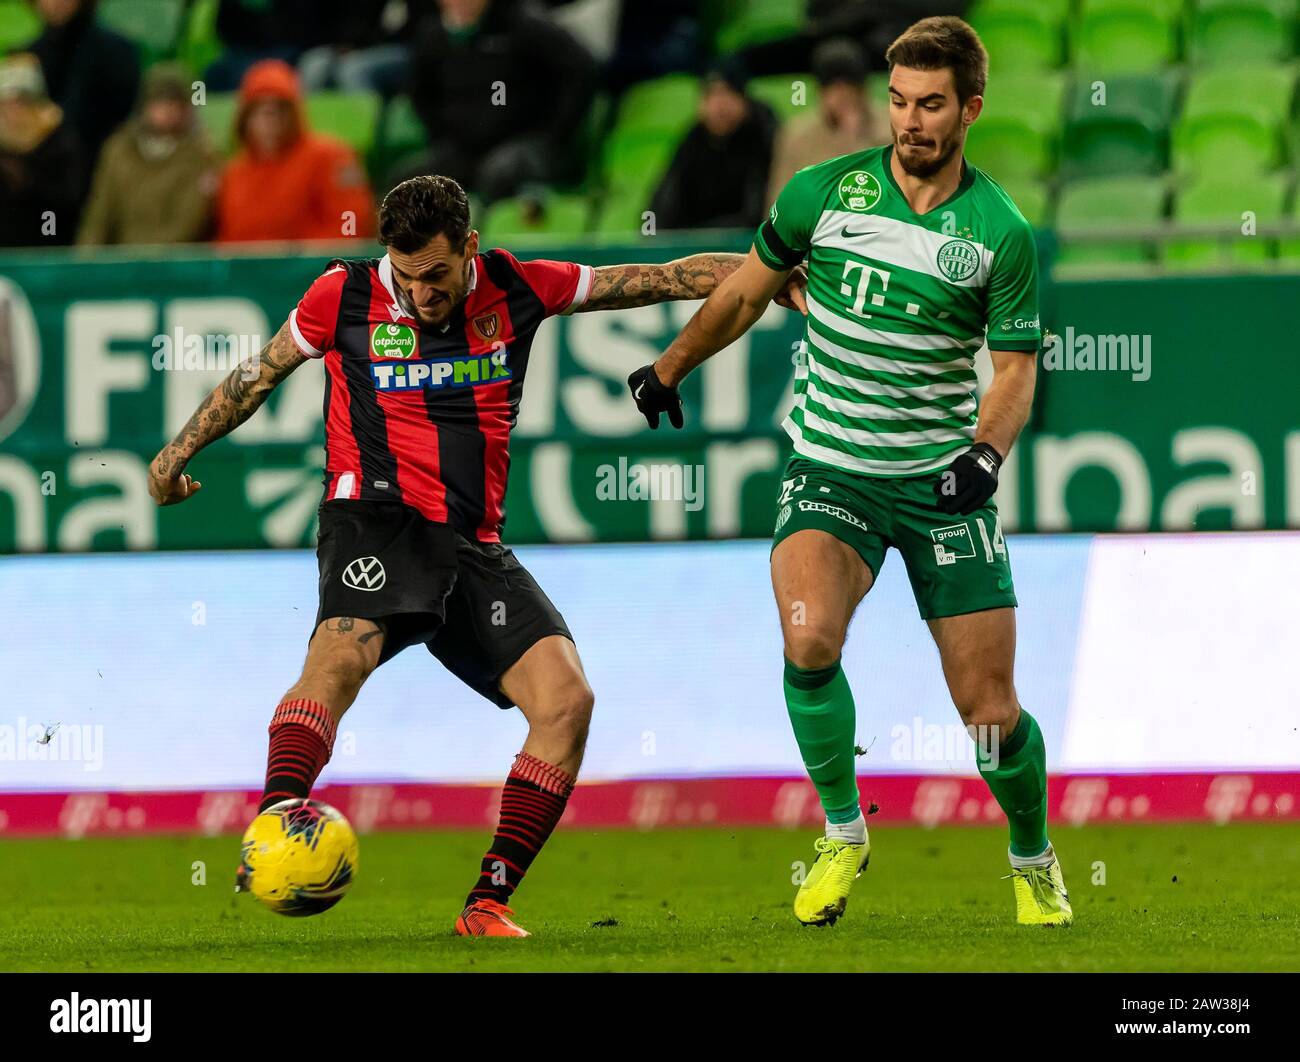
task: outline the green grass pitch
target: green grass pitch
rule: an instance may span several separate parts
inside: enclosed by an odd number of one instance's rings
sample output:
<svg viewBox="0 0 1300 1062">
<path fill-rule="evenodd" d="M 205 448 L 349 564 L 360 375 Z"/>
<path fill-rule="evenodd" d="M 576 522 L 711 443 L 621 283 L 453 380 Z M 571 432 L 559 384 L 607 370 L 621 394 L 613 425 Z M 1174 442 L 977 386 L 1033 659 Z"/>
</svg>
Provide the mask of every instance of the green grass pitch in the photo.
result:
<svg viewBox="0 0 1300 1062">
<path fill-rule="evenodd" d="M 465 940 L 450 931 L 488 838 L 487 831 L 383 834 L 362 837 L 359 879 L 348 897 L 326 914 L 301 920 L 277 917 L 232 889 L 237 839 L 185 837 L 0 841 L 0 970 L 113 971 L 983 971 L 1300 970 L 1300 850 L 1292 824 L 1060 826 L 1054 832 L 1077 918 L 1068 930 L 1016 926 L 1002 828 L 874 828 L 872 865 L 858 882 L 846 916 L 832 928 L 802 928 L 790 914 L 792 863 L 811 859 L 814 832 L 771 829 L 634 831 L 560 830 L 534 867 L 513 905 L 521 922 L 536 935 L 528 940 Z M 206 884 L 192 884 L 194 862 L 206 864 Z"/>
</svg>

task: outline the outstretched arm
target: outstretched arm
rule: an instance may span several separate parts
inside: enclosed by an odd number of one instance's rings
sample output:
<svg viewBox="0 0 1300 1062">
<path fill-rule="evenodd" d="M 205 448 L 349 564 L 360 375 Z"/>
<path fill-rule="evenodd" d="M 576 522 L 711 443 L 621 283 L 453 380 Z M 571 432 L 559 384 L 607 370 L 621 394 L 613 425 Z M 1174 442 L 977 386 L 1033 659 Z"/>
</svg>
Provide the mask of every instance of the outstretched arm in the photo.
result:
<svg viewBox="0 0 1300 1062">
<path fill-rule="evenodd" d="M 761 316 L 769 303 L 786 285 L 794 271 L 778 271 L 768 268 L 752 249 L 742 263 L 707 299 L 654 366 L 654 373 L 667 387 L 674 388 L 697 366 L 744 334 Z"/>
<path fill-rule="evenodd" d="M 756 322 L 776 295 L 798 277 L 801 310 L 807 314 L 801 291 L 807 279 L 800 266 L 778 271 L 768 267 L 752 249 L 738 269 L 727 277 L 708 298 L 657 362 L 638 369 L 629 376 L 628 384 L 635 402 L 652 429 L 658 428 L 661 413 L 666 413 L 674 428 L 682 428 L 684 421 L 678 384 L 697 366 L 738 338 Z"/>
<path fill-rule="evenodd" d="M 307 359 L 295 343 L 286 323 L 259 353 L 236 368 L 206 397 L 176 437 L 161 450 L 151 463 L 149 471 L 149 490 L 158 506 L 174 504 L 185 499 L 200 488 L 201 484 L 182 472 L 188 463 L 202 448 L 226 435 L 253 415 L 277 385 Z"/>
<path fill-rule="evenodd" d="M 591 290 L 586 300 L 574 312 L 628 308 L 668 301 L 708 298 L 747 262 L 749 256 L 737 253 L 701 253 L 662 264 L 628 264 L 594 268 Z M 774 300 L 787 308 L 806 312 L 803 294 L 807 279 L 801 267 L 783 278 L 764 303 Z"/>
</svg>

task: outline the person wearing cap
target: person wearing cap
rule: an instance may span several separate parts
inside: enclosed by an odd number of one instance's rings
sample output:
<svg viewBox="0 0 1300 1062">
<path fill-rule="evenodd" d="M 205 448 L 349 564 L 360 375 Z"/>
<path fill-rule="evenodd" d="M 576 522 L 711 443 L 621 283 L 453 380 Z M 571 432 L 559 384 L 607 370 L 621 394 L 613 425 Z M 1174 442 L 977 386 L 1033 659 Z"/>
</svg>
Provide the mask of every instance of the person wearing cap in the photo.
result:
<svg viewBox="0 0 1300 1062">
<path fill-rule="evenodd" d="M 764 216 L 766 181 L 771 161 L 776 124 L 775 115 L 767 105 L 747 95 L 747 76 L 744 67 L 730 56 L 713 65 L 703 78 L 697 121 L 683 139 L 650 204 L 658 229 L 743 228 L 758 226 Z"/>
<path fill-rule="evenodd" d="M 147 73 L 138 113 L 109 138 L 102 151 L 78 236 L 79 245 L 166 244 L 198 241 L 208 238 L 220 161 L 203 127 L 196 119 L 190 95 L 190 82 L 180 67 L 161 63 Z"/>
<path fill-rule="evenodd" d="M 862 48 L 850 39 L 840 38 L 822 42 L 813 53 L 813 73 L 819 88 L 817 104 L 809 113 L 796 115 L 785 122 L 778 132 L 767 192 L 767 204 L 771 204 L 795 172 L 807 166 L 890 142 L 888 115 L 871 104 L 865 92 L 866 63 Z"/>
<path fill-rule="evenodd" d="M 48 246 L 70 243 L 75 235 L 84 184 L 83 150 L 75 133 L 65 124 L 62 109 L 50 100 L 39 60 L 31 54 L 19 53 L 0 59 L 0 247 Z"/>
<path fill-rule="evenodd" d="M 259 62 L 250 67 L 241 85 L 236 117 L 236 136 L 240 150 L 222 174 L 217 203 L 217 242 L 238 242 L 268 240 L 336 240 L 353 236 L 370 237 L 376 231 L 372 191 L 354 151 L 340 140 L 309 130 L 297 74 L 286 62 L 273 59 Z"/>
</svg>

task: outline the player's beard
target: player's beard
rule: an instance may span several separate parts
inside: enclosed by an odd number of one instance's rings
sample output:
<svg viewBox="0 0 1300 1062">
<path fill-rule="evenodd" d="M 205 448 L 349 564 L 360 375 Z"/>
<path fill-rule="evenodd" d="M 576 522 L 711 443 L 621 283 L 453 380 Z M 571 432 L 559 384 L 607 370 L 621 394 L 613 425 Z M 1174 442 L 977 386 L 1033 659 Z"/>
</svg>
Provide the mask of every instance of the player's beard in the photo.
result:
<svg viewBox="0 0 1300 1062">
<path fill-rule="evenodd" d="M 902 150 L 898 134 L 894 134 L 895 153 L 902 168 L 910 176 L 922 179 L 930 178 L 941 170 L 961 148 L 962 140 L 958 131 L 954 131 L 951 135 L 935 139 L 938 149 L 934 155 L 921 159 Z M 929 149 L 930 145 L 926 143 L 925 148 Z"/>
<path fill-rule="evenodd" d="M 465 303 L 468 294 L 470 265 L 467 259 L 459 286 L 454 292 L 450 292 L 436 302 L 432 308 L 432 316 L 426 316 L 424 311 L 418 311 L 415 315 L 422 326 L 438 327 L 445 326 L 449 321 L 456 310 Z"/>
</svg>

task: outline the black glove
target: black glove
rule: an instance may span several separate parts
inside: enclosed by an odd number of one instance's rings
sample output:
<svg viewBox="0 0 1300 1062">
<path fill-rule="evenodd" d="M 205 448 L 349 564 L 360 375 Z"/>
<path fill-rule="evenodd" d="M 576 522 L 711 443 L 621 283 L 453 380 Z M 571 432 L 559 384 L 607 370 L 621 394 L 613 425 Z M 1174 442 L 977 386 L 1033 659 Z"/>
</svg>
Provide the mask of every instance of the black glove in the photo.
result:
<svg viewBox="0 0 1300 1062">
<path fill-rule="evenodd" d="M 655 373 L 652 365 L 647 365 L 631 373 L 628 378 L 628 384 L 637 407 L 645 416 L 651 429 L 659 428 L 660 412 L 666 412 L 673 427 L 681 430 L 684 424 L 681 398 L 677 389 L 663 384 Z"/>
<path fill-rule="evenodd" d="M 998 470 L 1004 458 L 988 443 L 977 443 L 969 450 L 959 455 L 945 471 L 941 473 L 934 485 L 938 508 L 945 513 L 967 515 L 985 505 L 995 492 L 998 481 Z"/>
</svg>

